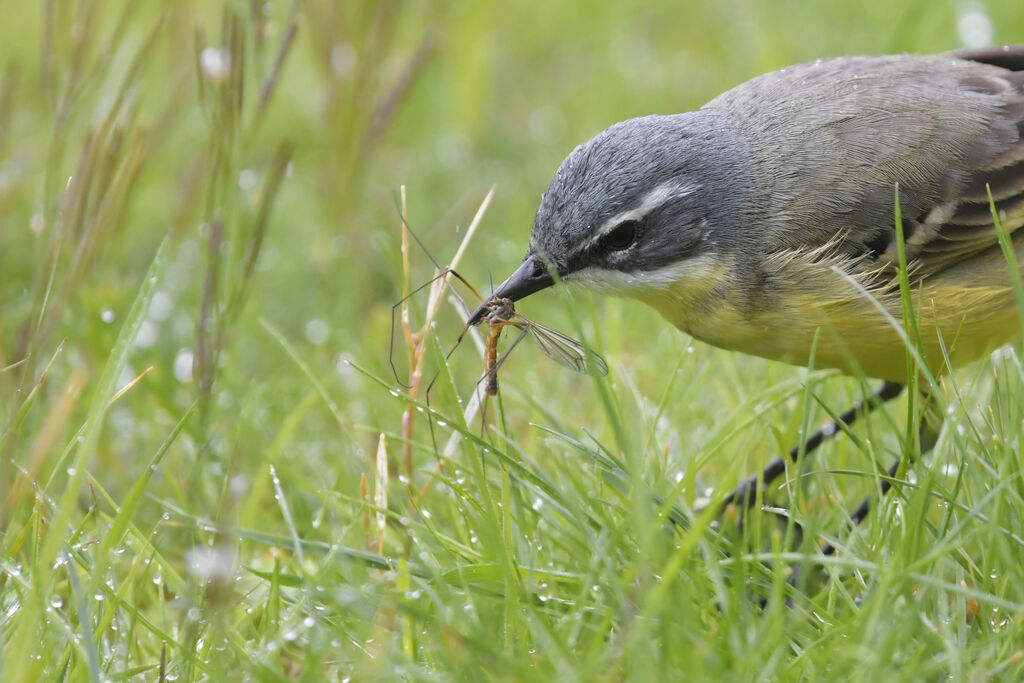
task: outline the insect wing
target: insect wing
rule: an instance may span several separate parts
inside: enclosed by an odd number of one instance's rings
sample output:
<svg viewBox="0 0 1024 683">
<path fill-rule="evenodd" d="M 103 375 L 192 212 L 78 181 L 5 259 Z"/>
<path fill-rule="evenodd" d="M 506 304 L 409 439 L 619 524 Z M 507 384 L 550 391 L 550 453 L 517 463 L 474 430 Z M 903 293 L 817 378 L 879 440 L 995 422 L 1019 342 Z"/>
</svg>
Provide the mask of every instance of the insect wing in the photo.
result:
<svg viewBox="0 0 1024 683">
<path fill-rule="evenodd" d="M 608 371 L 607 364 L 599 354 L 585 349 L 580 342 L 566 335 L 528 319 L 518 314 L 519 321 L 515 325 L 525 325 L 538 348 L 546 355 L 563 366 L 578 372 L 586 373 L 590 371 L 586 358 L 589 357 L 592 364 L 600 375 L 607 375 Z"/>
</svg>

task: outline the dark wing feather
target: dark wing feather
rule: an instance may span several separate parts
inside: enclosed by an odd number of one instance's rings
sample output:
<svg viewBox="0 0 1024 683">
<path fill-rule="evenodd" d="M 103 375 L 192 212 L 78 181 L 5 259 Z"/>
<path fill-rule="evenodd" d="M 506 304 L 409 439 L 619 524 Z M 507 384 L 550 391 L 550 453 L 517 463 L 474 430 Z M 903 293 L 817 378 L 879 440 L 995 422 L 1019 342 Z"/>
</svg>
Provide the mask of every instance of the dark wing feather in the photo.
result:
<svg viewBox="0 0 1024 683">
<path fill-rule="evenodd" d="M 1024 71 L 1024 47 L 1005 45 L 1004 46 L 950 51 L 947 55 L 960 59 L 996 66 L 1011 71 Z"/>
</svg>

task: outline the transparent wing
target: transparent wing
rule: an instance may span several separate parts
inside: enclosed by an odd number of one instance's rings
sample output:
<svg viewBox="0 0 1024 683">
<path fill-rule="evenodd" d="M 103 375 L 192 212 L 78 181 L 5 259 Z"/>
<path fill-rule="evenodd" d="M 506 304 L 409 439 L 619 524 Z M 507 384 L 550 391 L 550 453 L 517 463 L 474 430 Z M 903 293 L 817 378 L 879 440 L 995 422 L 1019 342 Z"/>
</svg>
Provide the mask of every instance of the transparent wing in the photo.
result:
<svg viewBox="0 0 1024 683">
<path fill-rule="evenodd" d="M 538 348 L 546 355 L 563 366 L 578 372 L 585 373 L 590 373 L 586 360 L 587 356 L 600 375 L 607 375 L 608 369 L 606 362 L 600 355 L 583 347 L 581 343 L 570 337 L 517 314 L 518 320 L 512 323 L 518 327 L 522 326 L 528 330 Z"/>
</svg>

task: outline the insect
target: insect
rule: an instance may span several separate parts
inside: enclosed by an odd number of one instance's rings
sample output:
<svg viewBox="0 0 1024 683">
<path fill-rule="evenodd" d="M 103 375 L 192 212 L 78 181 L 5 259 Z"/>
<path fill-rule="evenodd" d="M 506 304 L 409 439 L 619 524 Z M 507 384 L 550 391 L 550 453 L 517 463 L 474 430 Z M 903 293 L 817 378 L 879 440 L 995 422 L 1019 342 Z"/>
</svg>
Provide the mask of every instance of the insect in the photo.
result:
<svg viewBox="0 0 1024 683">
<path fill-rule="evenodd" d="M 485 346 L 484 388 L 487 395 L 494 396 L 498 393 L 497 369 L 507 356 L 526 336 L 530 336 L 543 353 L 565 367 L 581 373 L 589 373 L 588 360 L 596 372 L 603 376 L 608 372 L 607 364 L 599 354 L 585 349 L 581 343 L 570 337 L 529 319 L 515 311 L 514 301 L 507 298 L 496 298 L 487 302 L 488 311 L 481 322 L 486 322 L 490 327 Z M 498 359 L 497 344 L 505 327 L 513 327 L 521 332 L 504 356 Z M 455 344 L 459 343 L 468 330 L 468 325 Z"/>
<path fill-rule="evenodd" d="M 476 289 L 453 268 L 442 268 L 411 229 L 405 219 L 404 189 L 399 213 L 403 226 L 403 254 L 408 255 L 407 236 L 411 236 L 437 268 L 435 277 L 410 292 L 406 283 L 407 294 L 392 306 L 391 325 L 391 340 L 389 344 L 389 363 L 397 382 L 408 389 L 418 386 L 419 369 L 422 365 L 425 337 L 440 303 L 442 289 L 447 287 L 460 302 L 467 316 L 470 312 L 463 299 L 451 286 L 450 277 L 456 278 L 466 286 L 487 309 L 486 315 L 466 325 L 445 358 L 450 358 L 472 326 L 485 322 L 490 326 L 485 345 L 485 370 L 482 380 L 487 396 L 495 396 L 498 392 L 497 371 L 512 350 L 527 336 L 531 336 L 542 352 L 563 366 L 582 373 L 596 372 L 603 376 L 608 372 L 607 364 L 600 355 L 587 349 L 577 340 L 533 321 L 516 312 L 514 302 L 507 298 L 492 298 L 485 302 Z M 394 356 L 395 320 L 399 311 L 413 368 L 409 385 L 400 379 Z M 427 309 L 427 320 L 421 333 L 414 333 L 409 329 L 407 303 L 410 298 L 430 286 L 430 298 Z M 498 357 L 498 342 L 505 327 L 513 327 L 519 330 L 519 335 L 502 357 Z M 407 276 L 409 265 L 406 257 L 404 269 Z M 436 379 L 436 375 L 427 388 L 428 394 Z"/>
</svg>

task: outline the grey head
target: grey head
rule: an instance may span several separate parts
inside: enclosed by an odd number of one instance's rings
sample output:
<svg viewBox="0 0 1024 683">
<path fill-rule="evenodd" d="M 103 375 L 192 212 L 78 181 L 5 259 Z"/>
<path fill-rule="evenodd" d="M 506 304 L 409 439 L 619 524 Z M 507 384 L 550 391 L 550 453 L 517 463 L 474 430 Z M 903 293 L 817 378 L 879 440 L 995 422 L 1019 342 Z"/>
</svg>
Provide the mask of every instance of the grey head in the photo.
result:
<svg viewBox="0 0 1024 683">
<path fill-rule="evenodd" d="M 711 249 L 722 250 L 721 238 L 729 235 L 714 229 L 741 209 L 741 197 L 727 189 L 748 187 L 744 179 L 745 146 L 726 118 L 713 112 L 699 111 L 668 116 L 646 116 L 617 123 L 573 150 L 559 168 L 541 200 L 533 226 L 529 248 L 521 266 L 495 291 L 493 296 L 517 300 L 554 284 L 551 270 L 566 281 L 622 293 L 625 282 L 671 265 L 682 263 Z M 482 306 L 470 319 L 471 325 L 483 319 Z"/>
</svg>

